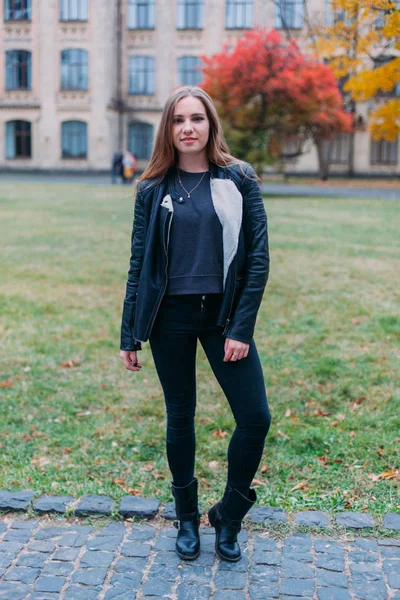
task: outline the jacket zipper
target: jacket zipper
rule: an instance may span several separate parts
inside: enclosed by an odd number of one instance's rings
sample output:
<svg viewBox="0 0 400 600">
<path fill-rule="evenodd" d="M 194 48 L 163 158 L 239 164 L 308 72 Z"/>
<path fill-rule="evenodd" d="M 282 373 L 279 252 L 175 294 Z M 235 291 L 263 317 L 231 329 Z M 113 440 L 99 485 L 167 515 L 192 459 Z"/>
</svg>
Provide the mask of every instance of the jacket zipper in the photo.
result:
<svg viewBox="0 0 400 600">
<path fill-rule="evenodd" d="M 236 290 L 236 279 L 237 267 L 235 264 L 235 270 L 234 279 L 235 283 L 233 292 L 231 300 L 230 308 L 228 314 L 228 316 L 226 320 L 224 329 L 222 335 L 226 335 L 224 334 L 226 333 L 230 323 L 230 317 L 232 309 L 233 303 L 234 298 Z"/>
<path fill-rule="evenodd" d="M 167 243 L 165 243 L 165 225 L 164 227 L 163 244 L 166 257 L 165 276 L 165 284 L 164 289 L 162 293 L 153 318 L 150 325 L 150 329 L 148 331 L 148 335 L 145 337 L 149 338 L 160 306 L 166 290 L 168 282 L 168 249 L 169 245 L 170 231 L 172 220 L 173 215 L 171 211 L 171 215 L 169 219 L 167 237 Z"/>
</svg>

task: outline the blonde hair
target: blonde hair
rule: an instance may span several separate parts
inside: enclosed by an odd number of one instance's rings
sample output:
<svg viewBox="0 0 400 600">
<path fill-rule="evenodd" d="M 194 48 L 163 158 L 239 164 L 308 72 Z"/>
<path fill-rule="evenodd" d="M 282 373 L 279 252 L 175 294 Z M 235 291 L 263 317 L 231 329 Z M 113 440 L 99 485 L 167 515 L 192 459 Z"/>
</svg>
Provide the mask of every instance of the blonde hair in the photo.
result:
<svg viewBox="0 0 400 600">
<path fill-rule="evenodd" d="M 220 166 L 226 166 L 230 164 L 244 164 L 240 160 L 231 155 L 229 151 L 213 100 L 202 88 L 195 86 L 184 86 L 178 88 L 171 93 L 165 104 L 150 160 L 144 172 L 137 181 L 142 181 L 146 179 L 162 179 L 165 175 L 170 167 L 177 163 L 177 151 L 173 144 L 172 137 L 172 129 L 174 112 L 177 102 L 186 97 L 191 96 L 199 99 L 202 103 L 205 109 L 210 125 L 209 138 L 206 147 L 208 161 Z"/>
</svg>

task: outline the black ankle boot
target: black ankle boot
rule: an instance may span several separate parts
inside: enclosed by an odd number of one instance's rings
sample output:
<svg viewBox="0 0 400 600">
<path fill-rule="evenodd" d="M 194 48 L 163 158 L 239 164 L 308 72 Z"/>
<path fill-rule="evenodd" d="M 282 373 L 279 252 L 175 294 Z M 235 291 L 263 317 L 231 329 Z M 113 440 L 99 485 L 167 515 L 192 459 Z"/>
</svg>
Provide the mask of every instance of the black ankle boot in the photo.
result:
<svg viewBox="0 0 400 600">
<path fill-rule="evenodd" d="M 211 526 L 215 528 L 216 536 L 215 549 L 220 558 L 226 561 L 235 562 L 241 558 L 241 552 L 240 547 L 237 541 L 237 535 L 241 529 L 241 523 L 243 518 L 254 504 L 257 498 L 256 493 L 254 489 L 250 489 L 247 498 L 236 489 L 232 488 L 228 485 L 222 499 L 209 510 L 208 516 Z"/>
<path fill-rule="evenodd" d="M 184 487 L 178 487 L 171 483 L 171 490 L 175 500 L 175 506 L 177 519 L 173 525 L 178 528 L 178 533 L 175 547 L 178 555 L 185 560 L 194 560 L 199 556 L 200 550 L 200 540 L 199 531 L 200 519 L 198 505 L 198 481 L 195 477 L 190 484 Z"/>
</svg>

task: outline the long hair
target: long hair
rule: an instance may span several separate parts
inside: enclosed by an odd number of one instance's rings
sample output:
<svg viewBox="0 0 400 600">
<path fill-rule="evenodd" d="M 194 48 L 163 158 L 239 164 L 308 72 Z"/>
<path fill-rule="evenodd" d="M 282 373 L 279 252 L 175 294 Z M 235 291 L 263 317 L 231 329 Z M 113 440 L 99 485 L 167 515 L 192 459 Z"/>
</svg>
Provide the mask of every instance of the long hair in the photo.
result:
<svg viewBox="0 0 400 600">
<path fill-rule="evenodd" d="M 177 102 L 183 98 L 190 96 L 197 98 L 201 101 L 205 109 L 210 125 L 209 138 L 206 147 L 207 157 L 209 161 L 219 166 L 226 166 L 230 164 L 243 164 L 240 160 L 231 155 L 229 151 L 213 100 L 203 89 L 197 86 L 184 86 L 178 88 L 171 93 L 165 104 L 162 115 L 151 157 L 146 169 L 137 181 L 142 181 L 146 179 L 162 179 L 165 175 L 170 167 L 177 163 L 178 156 L 177 151 L 173 144 L 172 137 L 173 116 Z"/>
</svg>

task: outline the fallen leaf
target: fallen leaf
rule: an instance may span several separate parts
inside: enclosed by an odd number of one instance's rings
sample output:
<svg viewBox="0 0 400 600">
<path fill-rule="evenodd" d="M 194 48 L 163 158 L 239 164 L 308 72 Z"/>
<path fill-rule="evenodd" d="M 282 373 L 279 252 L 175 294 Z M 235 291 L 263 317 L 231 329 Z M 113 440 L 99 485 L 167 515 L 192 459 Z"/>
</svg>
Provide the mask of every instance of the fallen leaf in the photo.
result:
<svg viewBox="0 0 400 600">
<path fill-rule="evenodd" d="M 333 427 L 337 427 L 339 425 L 339 421 L 331 421 L 330 424 Z"/>
<path fill-rule="evenodd" d="M 265 473 L 266 472 L 268 467 L 266 466 L 268 465 L 263 465 L 260 471 L 261 473 Z"/>
<path fill-rule="evenodd" d="M 309 489 L 307 488 L 306 488 L 307 482 L 305 481 L 301 481 L 301 482 L 295 485 L 290 491 L 292 492 L 301 489 Z"/>
<path fill-rule="evenodd" d="M 43 456 L 42 457 L 34 458 L 31 459 L 31 464 L 35 467 L 42 467 L 45 465 L 50 464 L 51 461 L 49 457 Z"/>
<path fill-rule="evenodd" d="M 70 359 L 70 360 L 65 362 L 61 362 L 60 365 L 61 366 L 65 368 L 72 368 L 78 366 L 80 363 L 81 362 L 77 359 Z"/>
<path fill-rule="evenodd" d="M 336 415 L 337 420 L 342 421 L 346 418 L 344 414 L 340 413 Z"/>
<path fill-rule="evenodd" d="M 0 381 L 0 387 L 8 388 L 12 387 L 13 383 L 11 380 L 6 380 L 4 381 Z"/>
<path fill-rule="evenodd" d="M 125 479 L 121 477 L 113 479 L 112 478 L 112 483 L 116 484 L 117 485 L 124 485 L 125 483 Z"/>
<path fill-rule="evenodd" d="M 305 408 L 310 408 L 316 405 L 316 402 L 314 401 L 309 401 L 305 403 Z"/>
<path fill-rule="evenodd" d="M 292 439 L 289 437 L 291 436 L 289 436 L 281 431 L 282 430 L 279 430 L 277 431 L 278 435 L 279 435 L 285 439 L 288 440 Z"/>
<path fill-rule="evenodd" d="M 265 483 L 259 480 L 255 479 L 254 480 L 253 478 L 251 486 L 252 485 L 253 486 L 261 485 L 265 485 Z"/>
<path fill-rule="evenodd" d="M 285 417 L 290 417 L 291 415 L 291 410 L 289 409 L 287 409 L 285 413 Z"/>
<path fill-rule="evenodd" d="M 87 411 L 79 413 L 76 415 L 77 417 L 88 416 L 92 414 L 91 411 Z"/>
<path fill-rule="evenodd" d="M 377 475 L 375 474 L 368 474 L 368 478 L 375 482 L 384 479 L 382 480 L 387 480 L 396 479 L 400 480 L 400 469 L 396 469 L 398 470 L 387 470 Z"/>
<path fill-rule="evenodd" d="M 228 433 L 220 429 L 216 430 L 212 433 L 213 437 L 218 437 L 223 439 L 224 438 L 228 435 Z"/>
<path fill-rule="evenodd" d="M 354 438 L 356 435 L 354 431 L 351 431 L 349 435 L 350 435 L 350 437 Z"/>
<path fill-rule="evenodd" d="M 325 417 L 330 415 L 331 413 L 328 411 L 324 411 L 320 409 L 314 410 L 312 414 L 317 416 L 321 416 Z"/>
<path fill-rule="evenodd" d="M 108 387 L 108 385 L 104 383 L 100 385 L 100 386 L 98 387 L 103 389 Z"/>
<path fill-rule="evenodd" d="M 65 454 L 70 453 L 72 451 L 70 447 L 65 447 L 64 449 L 63 447 L 62 453 Z"/>
</svg>

